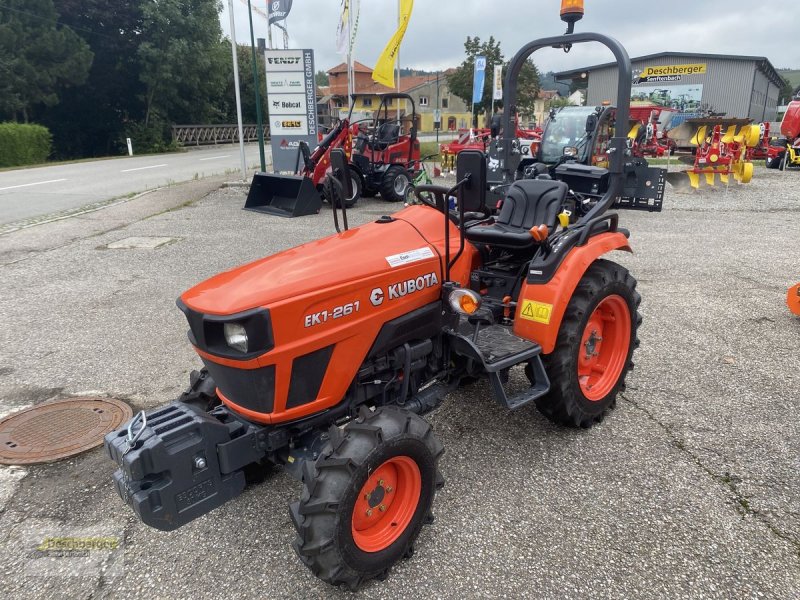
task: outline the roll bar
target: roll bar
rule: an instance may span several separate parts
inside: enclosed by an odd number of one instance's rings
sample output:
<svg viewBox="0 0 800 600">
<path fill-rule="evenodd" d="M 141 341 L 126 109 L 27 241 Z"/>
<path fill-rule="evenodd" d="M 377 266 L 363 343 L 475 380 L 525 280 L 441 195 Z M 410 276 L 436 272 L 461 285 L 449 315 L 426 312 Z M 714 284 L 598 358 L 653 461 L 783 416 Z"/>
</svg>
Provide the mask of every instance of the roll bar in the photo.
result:
<svg viewBox="0 0 800 600">
<path fill-rule="evenodd" d="M 502 120 L 503 139 L 499 140 L 498 149 L 501 158 L 504 179 L 508 182 L 513 182 L 514 174 L 510 166 L 513 152 L 512 141 L 512 108 L 516 105 L 518 79 L 524 64 L 533 53 L 544 48 L 552 47 L 565 49 L 579 43 L 597 42 L 604 45 L 614 54 L 618 69 L 617 114 L 616 119 L 618 123 L 628 123 L 630 114 L 630 93 L 632 81 L 632 66 L 630 58 L 624 47 L 617 40 L 601 34 L 588 32 L 570 34 L 536 40 L 522 47 L 510 61 L 505 80 L 504 108 Z M 610 163 L 609 168 L 609 188 L 604 196 L 578 223 L 584 223 L 604 213 L 622 193 L 624 186 L 624 170 L 628 151 L 626 132 L 620 132 L 618 127 L 614 136 L 609 142 Z"/>
</svg>

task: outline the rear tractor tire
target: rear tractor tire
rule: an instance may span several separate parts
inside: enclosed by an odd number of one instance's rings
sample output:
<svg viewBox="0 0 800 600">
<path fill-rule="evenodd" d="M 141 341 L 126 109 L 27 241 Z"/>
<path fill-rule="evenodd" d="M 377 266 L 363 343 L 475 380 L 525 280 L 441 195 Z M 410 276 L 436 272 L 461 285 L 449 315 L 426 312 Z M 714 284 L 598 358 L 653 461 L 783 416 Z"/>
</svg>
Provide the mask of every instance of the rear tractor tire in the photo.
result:
<svg viewBox="0 0 800 600">
<path fill-rule="evenodd" d="M 412 179 L 409 173 L 403 166 L 397 165 L 393 165 L 387 169 L 381 182 L 380 189 L 380 194 L 384 200 L 392 202 L 401 202 L 405 200 L 405 195 L 407 187 L 411 184 Z"/>
<path fill-rule="evenodd" d="M 342 428 L 331 426 L 326 443 L 317 461 L 305 463 L 303 478 L 304 489 L 299 501 L 290 506 L 291 517 L 297 532 L 294 548 L 303 563 L 320 579 L 334 585 L 347 585 L 352 591 L 371 578 L 385 579 L 394 563 L 412 555 L 415 541 L 423 525 L 433 521 L 431 507 L 436 490 L 444 483 L 437 466 L 444 449 L 427 422 L 416 414 L 393 406 L 371 411 L 363 407 L 359 417 Z"/>
<path fill-rule="evenodd" d="M 536 401 L 537 407 L 548 418 L 557 424 L 587 428 L 602 420 L 607 410 L 614 407 L 618 394 L 625 389 L 625 377 L 633 367 L 632 354 L 639 344 L 637 332 L 642 320 L 638 312 L 641 298 L 636 289 L 636 281 L 625 268 L 611 261 L 597 260 L 589 268 L 579 283 L 567 307 L 553 352 L 543 357 L 546 370 L 551 382 L 551 389 L 547 394 Z"/>
</svg>

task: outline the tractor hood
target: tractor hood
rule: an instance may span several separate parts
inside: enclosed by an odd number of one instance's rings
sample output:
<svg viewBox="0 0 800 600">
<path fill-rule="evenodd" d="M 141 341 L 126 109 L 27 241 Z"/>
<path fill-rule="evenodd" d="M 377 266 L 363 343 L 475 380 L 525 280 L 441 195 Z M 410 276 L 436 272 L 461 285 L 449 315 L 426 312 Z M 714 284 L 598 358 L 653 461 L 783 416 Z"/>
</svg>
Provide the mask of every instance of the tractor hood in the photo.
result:
<svg viewBox="0 0 800 600">
<path fill-rule="evenodd" d="M 293 297 L 299 297 L 312 292 L 364 279 L 390 271 L 395 267 L 414 262 L 420 258 L 403 258 L 407 253 L 417 250 L 428 260 L 434 256 L 435 251 L 414 227 L 401 219 L 388 222 L 371 223 L 346 232 L 328 237 L 293 248 L 215 276 L 185 292 L 180 298 L 188 307 L 203 314 L 228 315 L 272 304 Z"/>
</svg>

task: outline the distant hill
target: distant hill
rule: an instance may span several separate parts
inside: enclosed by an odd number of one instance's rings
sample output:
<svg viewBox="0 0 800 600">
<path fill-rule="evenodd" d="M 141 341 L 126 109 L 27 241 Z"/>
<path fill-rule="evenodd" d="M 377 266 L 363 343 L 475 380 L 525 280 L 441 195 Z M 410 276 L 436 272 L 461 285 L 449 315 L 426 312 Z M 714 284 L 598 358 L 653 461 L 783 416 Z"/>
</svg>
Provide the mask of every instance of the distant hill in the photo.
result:
<svg viewBox="0 0 800 600">
<path fill-rule="evenodd" d="M 561 96 L 569 96 L 570 92 L 570 87 L 569 83 L 559 82 L 556 81 L 554 75 L 553 71 L 540 75 L 540 84 L 542 90 L 557 90 Z"/>
<path fill-rule="evenodd" d="M 793 88 L 796 89 L 800 86 L 800 69 L 777 69 L 778 73 L 782 76 L 789 81 Z"/>
</svg>

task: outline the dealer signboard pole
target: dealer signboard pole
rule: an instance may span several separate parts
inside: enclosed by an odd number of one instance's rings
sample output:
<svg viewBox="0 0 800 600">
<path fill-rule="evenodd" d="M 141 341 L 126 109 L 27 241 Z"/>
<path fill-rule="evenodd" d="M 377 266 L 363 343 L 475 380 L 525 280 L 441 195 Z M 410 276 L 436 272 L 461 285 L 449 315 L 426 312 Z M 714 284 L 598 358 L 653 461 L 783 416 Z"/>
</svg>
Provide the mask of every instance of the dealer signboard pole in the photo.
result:
<svg viewBox="0 0 800 600">
<path fill-rule="evenodd" d="M 269 121 L 274 172 L 296 172 L 300 166 L 299 142 L 305 141 L 312 149 L 318 145 L 318 130 L 314 60 L 313 50 L 266 50 L 265 55 Z"/>
</svg>

